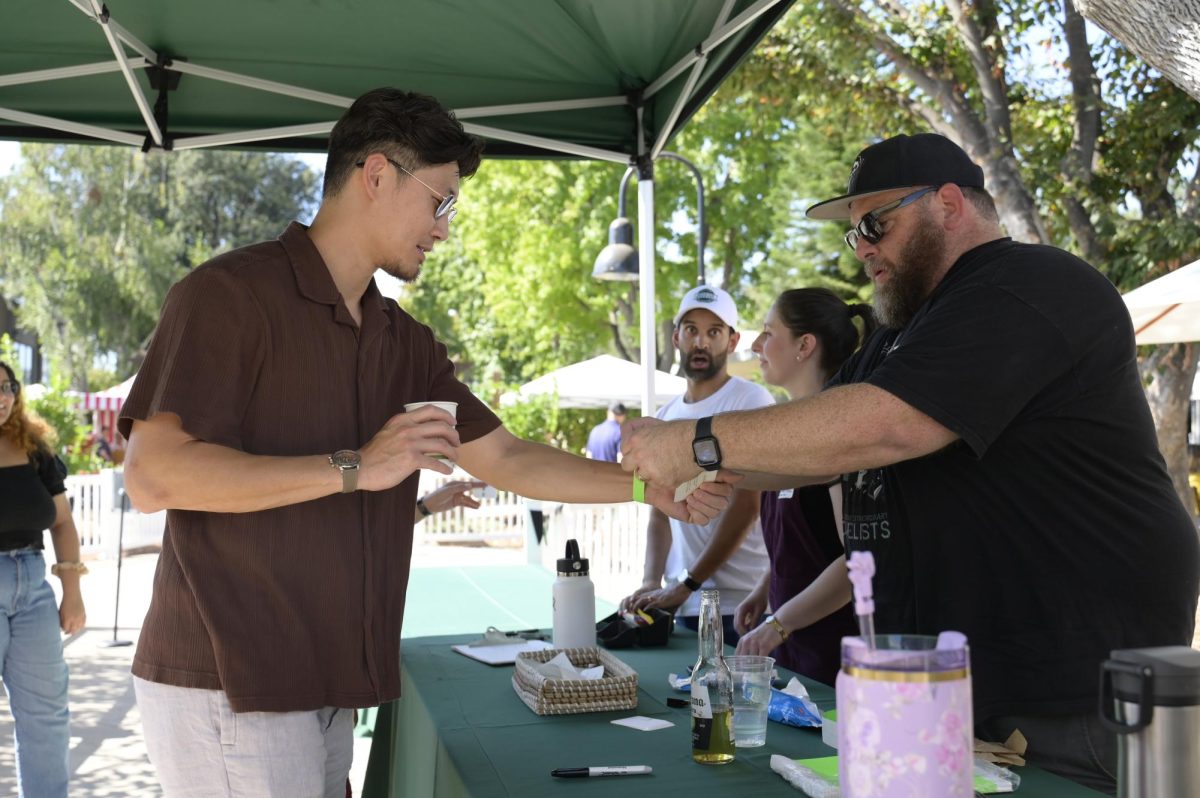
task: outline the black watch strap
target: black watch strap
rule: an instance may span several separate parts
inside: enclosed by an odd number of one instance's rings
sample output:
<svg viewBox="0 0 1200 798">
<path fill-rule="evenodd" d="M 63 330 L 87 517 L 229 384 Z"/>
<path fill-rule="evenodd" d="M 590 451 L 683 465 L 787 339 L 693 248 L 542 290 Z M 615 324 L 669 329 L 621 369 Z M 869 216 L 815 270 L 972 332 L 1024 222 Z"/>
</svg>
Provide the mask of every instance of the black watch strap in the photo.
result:
<svg viewBox="0 0 1200 798">
<path fill-rule="evenodd" d="M 685 572 L 685 575 L 682 582 L 690 591 L 695 592 L 702 588 L 702 583 L 694 579 L 690 574 Z"/>
<path fill-rule="evenodd" d="M 703 469 L 714 472 L 720 468 L 722 458 L 719 445 L 712 433 L 713 416 L 707 416 L 696 420 L 695 436 L 692 441 L 693 457 L 696 464 Z"/>
</svg>

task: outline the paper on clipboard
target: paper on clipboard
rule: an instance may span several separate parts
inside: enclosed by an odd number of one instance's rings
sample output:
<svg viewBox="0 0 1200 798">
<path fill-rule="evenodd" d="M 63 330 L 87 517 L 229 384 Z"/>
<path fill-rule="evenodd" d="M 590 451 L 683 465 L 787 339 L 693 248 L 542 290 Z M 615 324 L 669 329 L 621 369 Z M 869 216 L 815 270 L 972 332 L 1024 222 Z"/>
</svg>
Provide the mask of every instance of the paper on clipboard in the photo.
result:
<svg viewBox="0 0 1200 798">
<path fill-rule="evenodd" d="M 468 657 L 489 665 L 514 664 L 519 653 L 549 649 L 553 647 L 549 642 L 540 640 L 530 640 L 517 643 L 503 645 L 473 646 L 462 644 L 452 646 L 453 650 Z"/>
</svg>

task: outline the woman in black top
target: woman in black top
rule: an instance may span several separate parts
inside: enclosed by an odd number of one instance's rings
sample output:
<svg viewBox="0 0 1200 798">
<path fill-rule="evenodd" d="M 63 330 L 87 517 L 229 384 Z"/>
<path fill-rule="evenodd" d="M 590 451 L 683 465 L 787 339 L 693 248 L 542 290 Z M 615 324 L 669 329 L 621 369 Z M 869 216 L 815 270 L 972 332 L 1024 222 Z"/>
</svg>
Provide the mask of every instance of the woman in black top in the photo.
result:
<svg viewBox="0 0 1200 798">
<path fill-rule="evenodd" d="M 841 637 L 856 634 L 841 534 L 841 485 L 836 483 L 762 493 L 760 518 L 771 565 L 753 592 L 735 610 L 735 623 L 742 636 L 736 648 L 739 654 L 773 655 L 781 666 L 831 685 L 839 666 Z M 876 326 L 869 306 L 847 304 L 826 288 L 802 288 L 783 292 L 772 306 L 752 350 L 758 355 L 765 382 L 785 389 L 792 401 L 815 395 Z M 775 613 L 758 623 L 768 604 Z M 852 322 L 857 316 L 862 322 L 862 333 Z"/>
<path fill-rule="evenodd" d="M 69 734 L 68 729 L 67 672 L 59 630 L 71 634 L 83 629 L 86 617 L 78 580 L 86 570 L 79 560 L 79 540 L 65 496 L 65 467 L 49 448 L 49 428 L 25 410 L 18 381 L 10 367 L 0 361 L 0 662 L 4 663 L 2 675 L 14 720 L 20 795 L 53 798 L 67 795 Z M 57 562 L 52 570 L 62 581 L 62 603 L 56 608 L 54 592 L 46 580 L 42 539 L 45 530 L 49 528 Z"/>
</svg>

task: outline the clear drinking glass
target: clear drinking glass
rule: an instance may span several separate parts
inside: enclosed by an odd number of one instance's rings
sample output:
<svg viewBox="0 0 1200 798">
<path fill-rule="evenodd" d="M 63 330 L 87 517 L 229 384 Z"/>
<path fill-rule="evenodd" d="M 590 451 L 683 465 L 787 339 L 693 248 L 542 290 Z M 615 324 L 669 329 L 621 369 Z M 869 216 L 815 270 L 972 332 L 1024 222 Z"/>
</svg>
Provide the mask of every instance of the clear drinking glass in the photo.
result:
<svg viewBox="0 0 1200 798">
<path fill-rule="evenodd" d="M 775 661 L 771 656 L 736 655 L 724 657 L 731 671 L 733 686 L 733 721 L 735 744 L 740 748 L 765 746 L 769 704 L 771 693 L 771 682 Z"/>
</svg>

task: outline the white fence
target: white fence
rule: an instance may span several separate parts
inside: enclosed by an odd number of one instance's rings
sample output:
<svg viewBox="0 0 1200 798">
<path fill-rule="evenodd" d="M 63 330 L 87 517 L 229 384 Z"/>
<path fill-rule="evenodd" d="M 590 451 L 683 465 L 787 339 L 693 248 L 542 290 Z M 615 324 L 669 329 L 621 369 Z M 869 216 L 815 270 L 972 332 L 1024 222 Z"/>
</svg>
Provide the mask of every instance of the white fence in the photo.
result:
<svg viewBox="0 0 1200 798">
<path fill-rule="evenodd" d="M 641 583 L 646 543 L 645 535 L 650 509 L 647 505 L 633 503 L 613 504 L 562 504 L 555 502 L 531 502 L 513 493 L 500 491 L 495 498 L 482 500 L 480 509 L 458 508 L 431 516 L 418 523 L 415 529 L 418 544 L 477 542 L 525 547 L 527 562 L 541 565 L 552 572 L 565 552 L 566 540 L 573 538 L 578 541 L 582 555 L 589 559 L 590 574 L 599 596 L 614 603 L 637 588 Z M 451 480 L 470 478 L 457 470 L 451 477 L 422 471 L 419 495 L 424 495 Z M 540 545 L 533 532 L 531 510 L 541 510 L 544 536 Z"/>
<path fill-rule="evenodd" d="M 119 539 L 126 550 L 161 544 L 165 521 L 165 512 L 143 514 L 127 506 L 123 520 L 120 509 L 120 490 L 123 485 L 121 470 L 106 469 L 97 474 L 82 474 L 69 476 L 66 480 L 67 495 L 78 532 L 83 556 L 90 559 L 116 559 Z"/>
<path fill-rule="evenodd" d="M 589 559 L 590 576 L 595 585 L 597 596 L 615 603 L 638 587 L 642 580 L 646 541 L 646 532 L 650 510 L 646 504 L 630 503 L 588 505 L 580 504 L 547 504 L 544 512 L 546 535 L 536 558 L 531 557 L 530 562 L 539 562 L 552 572 L 556 569 L 556 560 L 564 556 L 566 540 L 573 538 L 579 543 L 581 555 Z"/>
<path fill-rule="evenodd" d="M 598 596 L 614 602 L 636 588 L 641 582 L 645 549 L 645 532 L 649 517 L 649 506 L 634 503 L 589 505 L 530 502 L 513 493 L 500 491 L 495 498 L 483 499 L 479 509 L 458 508 L 423 519 L 415 528 L 418 543 L 460 543 L 473 542 L 526 547 L 526 560 L 554 571 L 557 559 L 563 556 L 567 539 L 577 539 L 582 554 L 590 560 L 591 577 L 596 586 Z M 121 470 L 107 469 L 97 474 L 70 475 L 65 482 L 84 557 L 115 560 L 119 535 L 126 550 L 161 544 L 166 512 L 143 514 L 127 506 L 122 534 L 119 490 L 123 487 Z M 469 478 L 461 472 L 449 477 L 422 471 L 420 496 L 451 480 Z M 542 509 L 544 537 L 540 545 L 532 532 L 531 508 Z"/>
</svg>

